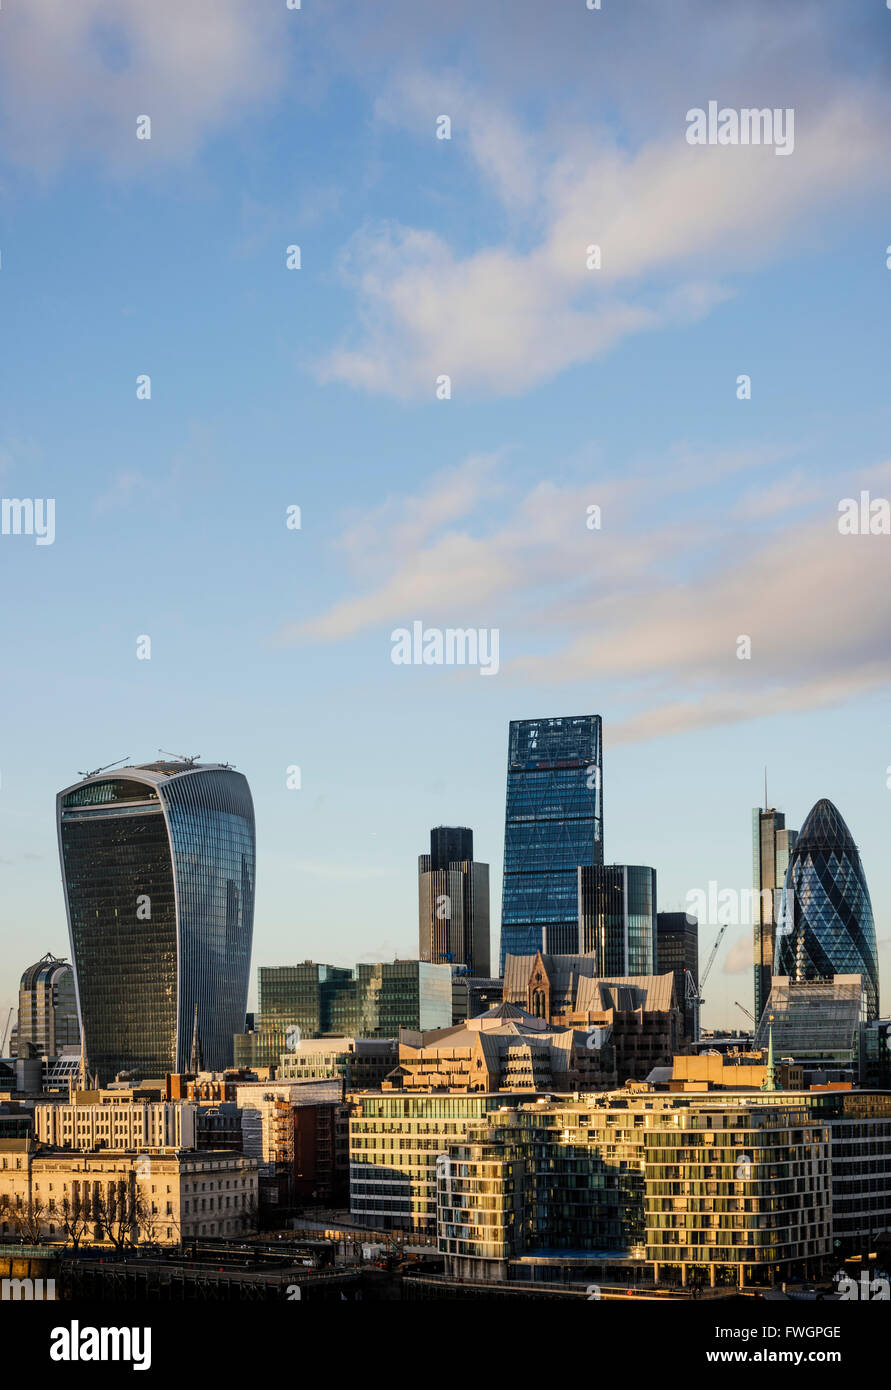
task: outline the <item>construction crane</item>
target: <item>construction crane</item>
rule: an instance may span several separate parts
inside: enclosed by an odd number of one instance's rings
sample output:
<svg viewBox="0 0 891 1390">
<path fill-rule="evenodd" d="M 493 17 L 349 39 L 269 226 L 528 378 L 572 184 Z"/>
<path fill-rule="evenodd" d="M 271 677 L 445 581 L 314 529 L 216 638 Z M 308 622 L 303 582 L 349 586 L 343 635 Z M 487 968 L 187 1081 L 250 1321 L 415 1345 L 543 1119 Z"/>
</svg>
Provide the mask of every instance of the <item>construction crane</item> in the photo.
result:
<svg viewBox="0 0 891 1390">
<path fill-rule="evenodd" d="M 84 781 L 97 775 L 100 773 L 120 765 L 128 762 L 129 754 L 125 757 L 117 760 L 111 764 L 96 769 L 89 772 L 79 772 L 78 774 Z"/>
<path fill-rule="evenodd" d="M 5 1056 L 7 1040 L 9 1034 L 10 1026 L 15 1009 L 11 1006 L 9 1010 L 0 1048 L 0 1056 Z"/>
<path fill-rule="evenodd" d="M 170 757 L 174 758 L 190 766 L 196 764 L 201 754 L 192 756 L 175 754 L 166 750 L 159 749 L 158 752 Z"/>
<path fill-rule="evenodd" d="M 757 1026 L 757 1021 L 752 1013 L 747 1009 L 738 1001 L 734 1001 L 736 1007 L 740 1009 L 756 1028 Z"/>
<path fill-rule="evenodd" d="M 685 1002 L 691 1006 L 693 1015 L 693 1035 L 695 1041 L 699 1041 L 700 1031 L 700 1010 L 704 1002 L 703 989 L 713 965 L 721 942 L 727 927 L 726 922 L 721 927 L 701 976 L 698 989 L 690 971 L 685 971 L 686 982 L 685 987 Z"/>
</svg>

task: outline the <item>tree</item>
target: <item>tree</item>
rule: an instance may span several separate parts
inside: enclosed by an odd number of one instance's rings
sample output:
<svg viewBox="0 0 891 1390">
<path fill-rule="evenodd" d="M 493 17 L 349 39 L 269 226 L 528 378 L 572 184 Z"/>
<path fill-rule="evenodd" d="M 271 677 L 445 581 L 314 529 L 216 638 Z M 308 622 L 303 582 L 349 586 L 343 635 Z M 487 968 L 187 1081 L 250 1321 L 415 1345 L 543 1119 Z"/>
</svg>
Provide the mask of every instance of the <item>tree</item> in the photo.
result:
<svg viewBox="0 0 891 1390">
<path fill-rule="evenodd" d="M 71 1198 L 66 1193 L 57 1212 L 60 1224 L 66 1236 L 69 1243 L 76 1252 L 81 1242 L 90 1230 L 92 1221 L 88 1204 L 81 1201 L 79 1197 Z"/>
<path fill-rule="evenodd" d="M 23 1201 L 19 1196 L 14 1203 L 7 1194 L 0 1198 L 0 1219 L 10 1221 L 15 1227 L 24 1240 L 31 1244 L 40 1244 L 42 1228 L 47 1211 L 46 1205 L 42 1200 L 31 1197 Z"/>
<path fill-rule="evenodd" d="M 94 1216 L 103 1233 L 119 1253 L 138 1242 L 138 1200 L 135 1187 L 134 1176 L 131 1172 L 124 1178 L 108 1184 L 106 1193 L 99 1196 L 94 1205 Z"/>
</svg>

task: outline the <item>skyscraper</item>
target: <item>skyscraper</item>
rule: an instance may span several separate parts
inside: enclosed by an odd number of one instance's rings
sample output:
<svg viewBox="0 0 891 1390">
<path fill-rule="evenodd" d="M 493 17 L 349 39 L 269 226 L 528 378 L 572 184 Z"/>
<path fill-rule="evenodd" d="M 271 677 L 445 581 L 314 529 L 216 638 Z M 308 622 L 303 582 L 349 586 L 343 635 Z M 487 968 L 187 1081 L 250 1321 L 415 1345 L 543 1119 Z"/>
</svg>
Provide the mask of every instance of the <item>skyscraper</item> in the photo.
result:
<svg viewBox="0 0 891 1390">
<path fill-rule="evenodd" d="M 602 783 L 602 732 L 600 715 L 511 721 L 509 735 L 501 940 L 501 973 L 506 955 L 532 955 L 537 951 L 572 954 L 578 950 L 578 867 L 603 864 Z"/>
<path fill-rule="evenodd" d="M 487 976 L 490 968 L 489 922 L 489 865 L 473 861 L 473 833 L 465 827 L 437 827 L 430 831 L 431 853 L 419 856 L 419 959 L 427 962 L 466 966 L 474 976 Z"/>
<path fill-rule="evenodd" d="M 759 1022 L 770 994 L 775 947 L 775 934 L 783 886 L 790 855 L 795 845 L 797 831 L 785 829 L 785 814 L 774 809 L 755 808 L 753 813 L 754 951 L 754 1016 Z"/>
<path fill-rule="evenodd" d="M 867 1022 L 879 1015 L 879 984 L 875 929 L 870 898 L 859 854 L 848 827 L 836 807 L 827 799 L 821 799 L 811 809 L 800 831 L 788 865 L 783 893 L 782 920 L 776 934 L 774 972 L 798 983 L 809 980 L 826 980 L 835 975 L 861 974 L 867 997 Z"/>
<path fill-rule="evenodd" d="M 19 1057 L 29 1057 L 29 1044 L 41 1055 L 57 1056 L 66 1048 L 73 1048 L 79 1045 L 79 1031 L 73 970 L 69 962 L 48 953 L 39 961 L 24 971 L 20 981 L 16 1044 Z"/>
<path fill-rule="evenodd" d="M 255 871 L 255 836 L 252 800 L 246 778 L 228 766 L 187 761 L 154 763 L 91 775 L 57 795 L 57 819 L 61 864 L 84 1046 L 89 1069 L 107 1082 L 121 1069 L 145 1077 L 187 1071 L 196 1030 L 205 1064 L 216 1071 L 231 1063 L 233 1035 L 244 1027 L 253 922 Z"/>
<path fill-rule="evenodd" d="M 599 976 L 648 976 L 656 974 L 656 871 L 648 866 L 630 865 L 579 866 L 577 873 L 578 953 L 595 956 L 595 973 Z"/>
<path fill-rule="evenodd" d="M 692 1003 L 687 1002 L 687 971 L 692 977 L 693 985 L 698 992 L 699 971 L 698 966 L 698 922 L 696 916 L 683 912 L 658 912 L 656 927 L 656 955 L 655 974 L 662 974 L 672 969 L 675 979 L 676 1000 L 684 1015 L 684 1029 L 686 1038 L 694 1038 L 696 1022 L 696 1010 Z"/>
</svg>

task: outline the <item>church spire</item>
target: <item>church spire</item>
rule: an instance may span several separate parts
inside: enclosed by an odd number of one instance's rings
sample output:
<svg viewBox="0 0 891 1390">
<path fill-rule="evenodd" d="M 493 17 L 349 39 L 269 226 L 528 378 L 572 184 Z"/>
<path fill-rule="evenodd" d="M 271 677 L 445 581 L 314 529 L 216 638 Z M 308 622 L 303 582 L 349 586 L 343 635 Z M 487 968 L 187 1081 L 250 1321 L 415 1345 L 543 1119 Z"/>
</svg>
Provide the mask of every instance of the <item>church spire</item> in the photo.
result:
<svg viewBox="0 0 891 1390">
<path fill-rule="evenodd" d="M 198 1006 L 196 1001 L 194 1009 L 194 1018 L 190 1062 L 189 1070 L 196 1075 L 204 1069 L 203 1056 L 200 1038 L 198 1019 Z"/>
</svg>

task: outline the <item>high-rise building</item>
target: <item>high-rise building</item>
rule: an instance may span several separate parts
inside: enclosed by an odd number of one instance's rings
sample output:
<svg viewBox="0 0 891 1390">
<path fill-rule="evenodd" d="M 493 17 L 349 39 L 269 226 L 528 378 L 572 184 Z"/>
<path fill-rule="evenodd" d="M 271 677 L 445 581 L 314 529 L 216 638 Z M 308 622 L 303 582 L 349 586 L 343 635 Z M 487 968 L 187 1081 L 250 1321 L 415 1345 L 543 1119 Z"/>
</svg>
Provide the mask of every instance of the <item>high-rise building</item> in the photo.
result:
<svg viewBox="0 0 891 1390">
<path fill-rule="evenodd" d="M 17 1055 L 24 1058 L 29 1057 L 29 1044 L 38 1055 L 53 1057 L 60 1055 L 64 1049 L 78 1047 L 79 1031 L 73 969 L 68 961 L 48 953 L 25 971 L 20 980 L 17 1032 Z"/>
<path fill-rule="evenodd" d="M 422 961 L 465 966 L 475 975 L 488 976 L 490 965 L 489 930 L 489 865 L 473 861 L 473 835 L 471 830 L 463 827 L 437 827 L 430 832 L 431 853 L 419 856 L 419 956 Z"/>
<path fill-rule="evenodd" d="M 79 1008 L 87 1066 L 103 1082 L 123 1071 L 148 1078 L 187 1070 L 195 1034 L 195 1014 L 205 1065 L 220 1071 L 232 1062 L 232 1036 L 244 1027 L 253 921 L 255 873 L 255 836 L 252 800 L 246 778 L 230 767 L 187 760 L 129 767 L 92 775 L 57 796 L 58 837 Z"/>
<path fill-rule="evenodd" d="M 654 975 L 656 955 L 656 871 L 647 865 L 601 865 L 579 867 L 577 871 L 577 949 L 580 954 L 594 956 L 596 975 Z"/>
<path fill-rule="evenodd" d="M 879 981 L 875 929 L 870 897 L 858 850 L 848 827 L 834 804 L 824 797 L 811 809 L 800 831 L 788 865 L 782 899 L 782 923 L 776 934 L 774 972 L 798 982 L 855 974 L 862 975 L 867 998 L 867 1022 L 879 1016 Z"/>
<path fill-rule="evenodd" d="M 696 1022 L 696 1010 L 692 1002 L 687 1002 L 687 974 L 691 975 L 694 988 L 698 994 L 698 921 L 696 917 L 684 912 L 658 912 L 656 927 L 656 973 L 661 974 L 671 970 L 674 974 L 676 999 L 683 1012 L 685 1037 L 693 1039 Z"/>
<path fill-rule="evenodd" d="M 757 808 L 752 811 L 753 830 L 754 934 L 754 1009 L 756 1020 L 760 1019 L 770 994 L 776 937 L 776 929 L 783 886 L 790 856 L 796 842 L 797 832 L 785 829 L 785 814 L 775 809 Z"/>
<path fill-rule="evenodd" d="M 509 735 L 501 938 L 501 972 L 506 954 L 529 955 L 539 950 L 554 953 L 574 953 L 578 948 L 578 867 L 603 864 L 602 769 L 602 732 L 600 715 L 511 721 Z"/>
</svg>

